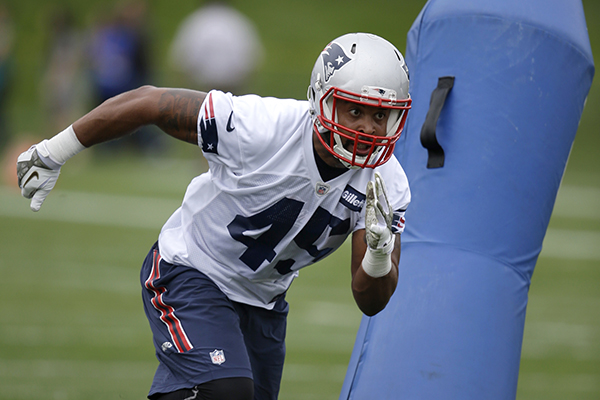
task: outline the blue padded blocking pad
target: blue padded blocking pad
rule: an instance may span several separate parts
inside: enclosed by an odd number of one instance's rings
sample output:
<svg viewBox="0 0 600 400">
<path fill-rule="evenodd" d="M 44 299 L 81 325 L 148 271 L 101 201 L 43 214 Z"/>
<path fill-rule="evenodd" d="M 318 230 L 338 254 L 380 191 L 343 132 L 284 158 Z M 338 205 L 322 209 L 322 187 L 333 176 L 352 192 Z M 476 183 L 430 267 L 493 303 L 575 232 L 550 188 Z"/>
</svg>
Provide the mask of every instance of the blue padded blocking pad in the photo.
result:
<svg viewBox="0 0 600 400">
<path fill-rule="evenodd" d="M 363 317 L 339 399 L 515 399 L 529 286 L 593 76 L 594 67 L 582 4 L 577 0 L 429 0 L 408 32 L 406 59 L 410 72 L 413 103 L 405 130 L 395 151 L 408 176 L 413 198 L 406 215 L 406 229 L 403 234 L 398 288 L 385 310 L 373 317 Z M 439 77 L 454 76 L 454 83 L 437 122 L 436 137 L 445 154 L 443 168 L 427 168 L 428 153 L 420 141 L 420 133 Z"/>
</svg>

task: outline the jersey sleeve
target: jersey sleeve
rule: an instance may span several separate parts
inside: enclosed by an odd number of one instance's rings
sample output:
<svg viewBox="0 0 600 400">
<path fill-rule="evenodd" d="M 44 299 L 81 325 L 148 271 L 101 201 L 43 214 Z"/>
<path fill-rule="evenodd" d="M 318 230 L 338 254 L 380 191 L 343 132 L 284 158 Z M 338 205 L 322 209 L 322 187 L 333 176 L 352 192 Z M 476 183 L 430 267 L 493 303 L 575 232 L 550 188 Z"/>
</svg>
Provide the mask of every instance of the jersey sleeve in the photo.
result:
<svg viewBox="0 0 600 400">
<path fill-rule="evenodd" d="M 231 95 L 216 91 L 211 91 L 207 95 L 200 109 L 198 120 L 198 144 L 209 164 L 226 165 L 233 170 L 241 168 L 240 151 L 240 139 L 235 129 L 232 129 L 233 125 L 233 100 Z"/>
<path fill-rule="evenodd" d="M 214 90 L 209 92 L 200 109 L 198 121 L 198 143 L 211 167 L 224 167 L 238 176 L 243 175 L 258 168 L 282 147 L 294 132 L 298 130 L 308 111 L 307 102 L 287 99 L 264 98 L 256 95 L 235 96 Z"/>
<path fill-rule="evenodd" d="M 411 194 L 409 184 L 405 172 L 396 158 L 392 157 L 388 163 L 384 164 L 382 175 L 388 191 L 388 196 L 394 211 L 392 223 L 392 232 L 401 234 L 404 230 L 405 226 L 405 213 L 411 201 Z M 386 183 L 389 176 L 390 184 Z"/>
<path fill-rule="evenodd" d="M 400 164 L 394 156 L 387 163 L 383 165 L 380 172 L 385 182 L 389 200 L 394 212 L 392 223 L 392 232 L 401 234 L 404 230 L 405 226 L 405 213 L 411 201 L 411 194 L 408 180 L 404 171 Z"/>
</svg>

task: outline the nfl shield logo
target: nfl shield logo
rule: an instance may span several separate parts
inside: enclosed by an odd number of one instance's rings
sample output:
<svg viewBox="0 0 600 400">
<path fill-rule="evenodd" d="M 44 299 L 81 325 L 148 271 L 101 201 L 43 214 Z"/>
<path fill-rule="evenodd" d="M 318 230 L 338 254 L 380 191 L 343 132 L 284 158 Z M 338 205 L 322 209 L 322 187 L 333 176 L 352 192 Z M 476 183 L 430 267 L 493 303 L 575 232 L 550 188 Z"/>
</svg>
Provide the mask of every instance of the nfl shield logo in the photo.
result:
<svg viewBox="0 0 600 400">
<path fill-rule="evenodd" d="M 317 195 L 322 196 L 326 194 L 329 191 L 330 187 L 330 186 L 324 183 L 320 182 L 319 181 L 316 185 L 316 191 Z"/>
<path fill-rule="evenodd" d="M 209 353 L 211 358 L 212 363 L 215 364 L 219 365 L 225 362 L 225 360 L 224 351 L 215 349 L 214 351 Z"/>
</svg>

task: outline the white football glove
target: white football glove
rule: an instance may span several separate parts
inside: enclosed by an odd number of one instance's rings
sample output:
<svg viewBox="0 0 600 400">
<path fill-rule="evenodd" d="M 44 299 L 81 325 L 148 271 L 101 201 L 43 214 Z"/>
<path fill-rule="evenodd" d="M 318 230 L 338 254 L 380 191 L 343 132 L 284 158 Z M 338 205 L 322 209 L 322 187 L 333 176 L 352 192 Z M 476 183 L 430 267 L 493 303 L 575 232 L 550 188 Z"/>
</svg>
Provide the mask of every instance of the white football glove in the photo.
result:
<svg viewBox="0 0 600 400">
<path fill-rule="evenodd" d="M 17 170 L 18 182 L 22 194 L 26 199 L 31 199 L 30 206 L 31 210 L 38 212 L 42 204 L 49 193 L 54 187 L 58 178 L 62 164 L 51 159 L 46 146 L 47 140 L 45 140 L 40 143 L 31 147 L 19 156 L 17 162 Z"/>
<path fill-rule="evenodd" d="M 390 254 L 394 248 L 395 237 L 391 229 L 393 217 L 393 210 L 389 203 L 384 182 L 380 174 L 376 172 L 374 181 L 368 182 L 366 193 L 365 223 L 366 235 L 366 239 L 368 247 L 362 262 L 363 269 L 369 275 L 376 278 L 387 275 L 392 268 Z"/>
<path fill-rule="evenodd" d="M 371 250 L 379 250 L 388 255 L 393 249 L 395 235 L 391 231 L 393 216 L 393 210 L 389 203 L 384 182 L 380 174 L 376 172 L 374 181 L 368 182 L 367 187 L 366 199 L 365 222 L 367 244 Z"/>
</svg>

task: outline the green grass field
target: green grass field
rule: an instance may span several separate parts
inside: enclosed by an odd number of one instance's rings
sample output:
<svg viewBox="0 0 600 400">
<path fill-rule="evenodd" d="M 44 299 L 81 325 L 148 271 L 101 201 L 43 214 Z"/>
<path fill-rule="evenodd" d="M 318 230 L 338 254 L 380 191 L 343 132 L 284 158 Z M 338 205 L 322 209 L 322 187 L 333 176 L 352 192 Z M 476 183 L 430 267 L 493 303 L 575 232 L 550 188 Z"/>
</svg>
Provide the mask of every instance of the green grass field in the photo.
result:
<svg viewBox="0 0 600 400">
<path fill-rule="evenodd" d="M 0 187 L 0 314 L 0 400 L 145 399 L 156 365 L 150 334 L 140 301 L 139 266 L 164 221 L 177 206 L 190 179 L 207 168 L 198 151 L 184 144 L 174 144 L 168 156 L 157 160 L 136 156 L 118 156 L 108 162 L 85 153 L 68 162 L 57 186 L 39 213 L 34 214 L 7 177 Z M 517 400 L 600 399 L 600 168 L 600 134 L 600 82 L 596 79 L 590 94 L 530 290 Z M 387 0 L 336 2 L 260 0 L 234 3 L 258 22 L 269 55 L 251 90 L 264 95 L 303 98 L 315 54 L 331 38 L 348 31 L 372 31 L 389 38 L 404 50 L 406 33 L 425 1 L 396 1 L 389 10 Z M 349 253 L 343 249 L 317 265 L 303 270 L 289 292 L 290 312 L 287 346 L 288 350 L 280 399 L 289 400 L 338 399 L 361 316 L 350 294 Z M 45 16 L 53 2 L 38 0 L 10 1 L 18 27 L 18 74 L 10 108 L 13 139 L 48 136 L 38 98 Z M 162 59 L 177 20 L 194 8 L 195 0 L 161 1 L 150 1 L 154 31 L 157 84 L 172 85 L 175 81 Z M 600 4 L 593 0 L 584 1 L 592 48 L 600 53 Z M 66 1 L 80 14 L 82 26 L 100 1 Z"/>
</svg>

